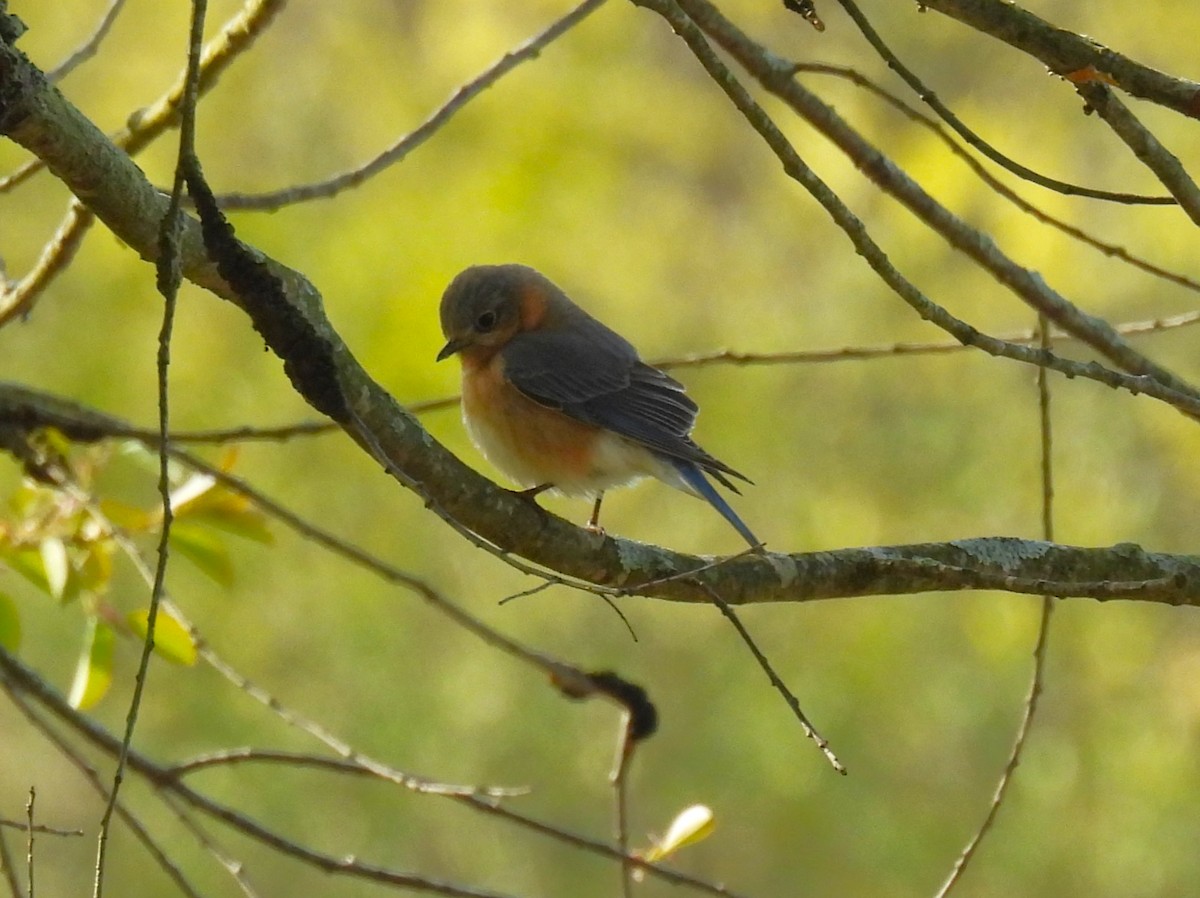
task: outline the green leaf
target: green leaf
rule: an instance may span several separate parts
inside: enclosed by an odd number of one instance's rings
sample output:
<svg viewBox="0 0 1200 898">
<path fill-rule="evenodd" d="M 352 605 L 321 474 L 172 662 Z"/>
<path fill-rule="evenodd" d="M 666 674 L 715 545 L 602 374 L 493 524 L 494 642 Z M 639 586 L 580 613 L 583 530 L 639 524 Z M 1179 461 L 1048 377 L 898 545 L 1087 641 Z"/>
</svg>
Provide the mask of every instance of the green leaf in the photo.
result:
<svg viewBox="0 0 1200 898">
<path fill-rule="evenodd" d="M 181 623 L 169 614 L 160 609 L 156 617 L 154 637 L 154 651 L 165 660 L 177 664 L 190 666 L 197 662 L 197 648 L 191 636 Z M 149 609 L 129 613 L 127 622 L 131 629 L 144 641 L 148 627 Z"/>
<path fill-rule="evenodd" d="M 59 538 L 48 538 L 40 543 L 38 547 L 24 546 L 13 550 L 0 544 L 0 564 L 6 566 L 23 577 L 38 589 L 63 602 L 75 599 L 79 596 L 79 578 L 72 568 L 69 550 Z"/>
<path fill-rule="evenodd" d="M 19 647 L 21 636 L 21 629 L 19 617 L 15 603 L 7 594 L 0 592 L 0 646 L 10 652 L 15 653 Z"/>
<path fill-rule="evenodd" d="M 37 549 L 26 547 L 5 551 L 2 557 L 4 562 L 9 568 L 22 576 L 40 590 L 49 594 L 52 590 L 47 580 L 41 554 Z"/>
<path fill-rule="evenodd" d="M 204 573 L 222 586 L 230 587 L 234 579 L 233 565 L 226 547 L 219 534 L 213 532 L 211 528 L 193 523 L 177 522 L 171 527 L 170 538 L 170 545 L 191 561 Z"/>
<path fill-rule="evenodd" d="M 85 710 L 95 705 L 106 693 L 111 685 L 113 650 L 115 639 L 113 630 L 96 616 L 90 616 L 88 621 L 83 652 L 78 661 L 69 697 L 70 704 L 76 709 Z"/>
</svg>

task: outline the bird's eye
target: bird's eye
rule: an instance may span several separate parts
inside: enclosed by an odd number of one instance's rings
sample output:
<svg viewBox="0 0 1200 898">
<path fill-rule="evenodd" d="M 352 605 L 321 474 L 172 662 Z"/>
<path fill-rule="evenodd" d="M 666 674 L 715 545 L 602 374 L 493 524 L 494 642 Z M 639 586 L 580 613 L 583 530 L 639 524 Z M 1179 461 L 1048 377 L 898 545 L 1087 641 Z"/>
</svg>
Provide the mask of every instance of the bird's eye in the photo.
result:
<svg viewBox="0 0 1200 898">
<path fill-rule="evenodd" d="M 491 331 L 496 325 L 496 314 L 493 310 L 488 310 L 479 315 L 475 323 L 475 329 L 481 333 L 486 333 Z"/>
</svg>

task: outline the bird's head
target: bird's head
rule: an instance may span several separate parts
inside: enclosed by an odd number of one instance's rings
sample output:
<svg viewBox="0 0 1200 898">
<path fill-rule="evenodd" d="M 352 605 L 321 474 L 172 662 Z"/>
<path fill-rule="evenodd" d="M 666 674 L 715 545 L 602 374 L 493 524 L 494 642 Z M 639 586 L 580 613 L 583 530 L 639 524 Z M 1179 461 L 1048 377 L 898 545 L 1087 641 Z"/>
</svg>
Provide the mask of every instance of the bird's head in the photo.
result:
<svg viewBox="0 0 1200 898">
<path fill-rule="evenodd" d="M 518 333 L 538 327 L 545 315 L 551 299 L 558 291 L 549 281 L 533 269 L 520 264 L 474 266 L 463 271 L 451 283 L 441 299 L 440 316 L 442 330 L 447 342 L 437 355 L 439 361 L 460 352 L 487 356 L 501 348 Z"/>
</svg>

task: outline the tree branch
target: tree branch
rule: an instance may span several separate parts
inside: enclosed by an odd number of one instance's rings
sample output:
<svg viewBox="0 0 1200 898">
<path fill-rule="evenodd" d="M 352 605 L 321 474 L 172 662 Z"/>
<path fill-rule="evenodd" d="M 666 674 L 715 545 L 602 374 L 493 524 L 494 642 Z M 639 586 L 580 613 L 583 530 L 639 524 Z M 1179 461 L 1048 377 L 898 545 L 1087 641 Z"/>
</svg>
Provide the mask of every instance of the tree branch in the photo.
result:
<svg viewBox="0 0 1200 898">
<path fill-rule="evenodd" d="M 745 109 L 753 102 L 731 75 L 714 73 L 722 65 L 694 29 L 698 28 L 728 53 L 767 90 L 781 99 L 799 116 L 837 145 L 878 188 L 893 196 L 936 233 L 1033 308 L 1128 372 L 1145 376 L 1194 400 L 1200 397 L 1196 388 L 1130 346 L 1105 320 L 1086 313 L 1049 286 L 1039 273 L 1019 264 L 1003 252 L 994 240 L 952 213 L 828 105 L 794 80 L 795 67 L 755 42 L 707 0 L 633 0 L 663 16 L 686 42 L 719 86 L 726 91 L 779 158 L 787 172 L 817 197 L 865 255 L 883 254 L 839 200 L 812 173 L 761 108 Z M 889 284 L 924 317 L 934 320 L 961 341 L 984 346 L 992 339 L 949 317 L 922 296 L 882 258 L 876 268 Z M 1051 354 L 1043 352 L 1037 360 L 994 345 L 987 351 L 1062 369 Z M 1200 419 L 1190 402 L 1177 407 Z"/>
<path fill-rule="evenodd" d="M 1106 548 L 1086 548 L 1008 537 L 988 537 L 937 543 L 760 556 L 750 554 L 713 564 L 709 560 L 616 538 L 600 538 L 542 511 L 464 468 L 468 479 L 460 484 L 450 472 L 438 495 L 476 495 L 481 507 L 464 509 L 472 526 L 503 527 L 510 505 L 520 516 L 509 520 L 513 546 L 530 546 L 534 560 L 557 560 L 563 573 L 619 588 L 622 594 L 639 594 L 678 601 L 710 603 L 713 590 L 731 605 L 978 589 L 1003 590 L 1026 594 L 1138 600 L 1171 604 L 1200 605 L 1200 556 L 1151 553 L 1129 543 Z M 32 429 L 53 426 L 73 440 L 87 442 L 141 432 L 125 422 L 66 400 L 17 385 L 0 381 L 0 448 L 13 451 L 13 442 Z M 555 545 L 537 531 L 539 519 L 547 534 L 561 534 L 567 545 Z M 571 545 L 580 545 L 578 555 L 570 555 Z"/>
<path fill-rule="evenodd" d="M 1200 225 L 1200 190 L 1177 157 L 1168 150 L 1132 113 L 1107 85 L 1096 79 L 1076 83 L 1077 92 L 1086 100 L 1089 109 L 1094 110 L 1112 129 L 1115 133 L 1170 192 L 1193 222 Z"/>
<path fill-rule="evenodd" d="M 1027 53 L 1042 61 L 1053 73 L 1064 76 L 1091 69 L 1130 95 L 1153 102 L 1192 118 L 1200 118 L 1200 83 L 1172 76 L 1131 59 L 1090 38 L 1060 28 L 1007 0 L 922 0 L 921 6 L 944 14 Z"/>
</svg>

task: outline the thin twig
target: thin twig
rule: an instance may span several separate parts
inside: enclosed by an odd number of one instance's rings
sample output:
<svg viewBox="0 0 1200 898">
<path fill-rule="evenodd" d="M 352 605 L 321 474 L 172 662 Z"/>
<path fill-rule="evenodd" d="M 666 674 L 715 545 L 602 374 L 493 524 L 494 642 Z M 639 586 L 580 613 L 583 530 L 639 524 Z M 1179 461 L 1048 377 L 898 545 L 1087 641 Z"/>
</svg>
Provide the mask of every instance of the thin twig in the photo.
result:
<svg viewBox="0 0 1200 898">
<path fill-rule="evenodd" d="M 262 441 L 282 442 L 298 437 L 324 435 L 339 431 L 338 425 L 330 421 L 302 421 L 291 424 L 274 427 L 261 427 L 243 426 L 232 428 L 191 431 L 173 431 L 169 436 L 171 444 L 226 444 L 239 442 Z M 127 435 L 142 437 L 150 436 L 157 441 L 159 434 L 145 431 L 138 431 Z"/>
<path fill-rule="evenodd" d="M 814 727 L 800 706 L 797 698 L 775 671 L 773 666 L 746 629 L 733 609 L 716 591 L 704 587 L 714 604 L 732 625 L 776 690 L 783 698 L 799 722 L 806 737 L 812 741 L 824 755 L 831 765 L 839 774 L 846 775 L 848 771 L 832 750 L 828 741 Z"/>
<path fill-rule="evenodd" d="M 1116 83 L 1123 91 L 1195 119 L 1200 117 L 1200 83 L 1168 74 L 1136 61 L 1099 42 L 1094 36 L 1078 34 L 1056 26 L 1010 0 L 926 0 L 920 8 L 931 9 L 958 20 L 979 32 L 1004 42 L 1038 59 L 1053 73 L 1068 79 L 1078 72 L 1094 71 Z"/>
<path fill-rule="evenodd" d="M 80 64 L 95 55 L 101 43 L 109 32 L 126 0 L 111 0 L 110 6 L 103 15 L 91 35 L 58 66 L 47 72 L 47 79 L 53 83 L 59 81 L 64 78 Z"/>
<path fill-rule="evenodd" d="M 103 800 L 107 801 L 109 793 L 96 770 L 51 726 L 34 710 L 16 685 L 0 674 L 0 686 L 29 723 L 43 735 L 79 772 Z M 186 898 L 203 898 L 198 891 L 187 879 L 178 865 L 168 857 L 163 848 L 157 844 L 144 825 L 126 807 L 123 802 L 118 802 L 116 813 Z"/>
<path fill-rule="evenodd" d="M 285 4 L 287 0 L 248 0 L 241 10 L 229 20 L 218 35 L 206 46 L 202 55 L 200 88 L 202 93 L 210 89 L 229 65 L 253 44 Z M 113 142 L 133 156 L 179 122 L 179 105 L 182 100 L 186 78 L 186 69 L 167 91 L 152 103 L 128 116 L 126 127 L 112 136 Z M 0 180 L 0 193 L 11 191 L 32 176 L 45 168 L 46 162 L 36 157 Z"/>
<path fill-rule="evenodd" d="M 227 824 L 247 836 L 327 872 L 338 872 L 366 880 L 418 887 L 428 882 L 424 879 L 347 859 L 321 854 L 289 840 L 189 787 L 163 767 L 132 748 L 129 753 L 129 766 L 158 788 L 168 790 L 193 807 Z M 28 695 L 95 746 L 110 756 L 120 753 L 120 740 L 70 705 L 61 694 L 5 650 L 0 647 L 0 686 L 27 716 L 37 721 L 23 696 Z M 515 812 L 488 796 L 451 794 L 445 797 L 469 806 L 476 811 L 497 817 L 564 844 L 613 861 L 623 861 L 622 856 L 614 847 Z M 658 879 L 726 898 L 739 898 L 738 894 L 723 886 L 707 882 L 638 858 L 630 858 L 631 863 Z M 53 739 L 57 734 L 40 724 L 40 729 Z M 194 891 L 188 891 L 189 898 L 196 898 Z M 70 751 L 69 746 L 60 746 L 60 750 Z"/>
<path fill-rule="evenodd" d="M 532 587 L 509 594 L 497 600 L 497 605 L 505 605 L 513 601 L 540 593 L 556 586 L 563 585 L 548 579 Z M 602 592 L 595 593 L 624 625 L 634 643 L 639 641 L 636 631 L 627 615 L 616 603 L 613 597 Z"/>
<path fill-rule="evenodd" d="M 935 898 L 945 898 L 960 879 L 996 819 L 1023 753 L 1042 692 L 1049 627 L 1054 605 L 1052 596 L 1042 596 L 1038 629 L 1033 655 L 1033 668 L 1021 718 L 1008 759 L 999 779 L 987 812 L 978 829 L 962 850 L 951 871 Z M 1042 499 L 1041 508 L 1043 536 L 1048 542 L 1054 539 L 1053 499 L 1054 495 L 1052 421 L 1050 413 L 1050 390 L 1044 370 L 1040 369 L 1037 384 L 1038 394 Z M 1048 319 L 1040 315 L 1039 323 L 1042 345 L 1047 348 L 1051 342 Z"/>
<path fill-rule="evenodd" d="M 167 211 L 161 226 L 157 276 L 158 287 L 164 299 L 163 319 L 158 341 L 157 376 L 160 445 L 158 487 L 162 508 L 154 581 L 151 592 L 142 651 L 127 715 L 126 726 L 112 787 L 100 826 L 93 897 L 102 898 L 109 827 L 119 792 L 147 678 L 159 607 L 165 593 L 165 580 L 169 556 L 169 540 L 174 515 L 171 498 L 169 439 L 169 377 L 172 335 L 177 297 L 182 278 L 179 247 L 182 223 L 181 199 L 185 188 L 185 173 L 195 162 L 195 115 L 200 83 L 200 65 L 207 0 L 192 0 L 192 13 L 187 50 L 188 59 L 175 181 Z"/>
<path fill-rule="evenodd" d="M 869 43 L 893 71 L 944 121 L 970 145 L 1001 166 L 1021 178 L 1042 187 L 1067 195 L 1073 195 L 1127 204 L 1174 205 L 1175 199 L 1169 196 L 1146 196 L 1101 190 L 1072 184 L 1040 174 L 1008 157 L 968 128 L 888 47 L 853 0 L 838 0 Z"/>
<path fill-rule="evenodd" d="M 246 875 L 244 863 L 232 856 L 212 838 L 182 803 L 168 792 L 162 792 L 159 796 L 173 812 L 182 825 L 190 832 L 204 851 L 212 857 L 233 879 L 246 898 L 258 898 L 258 894 Z"/>
<path fill-rule="evenodd" d="M 0 328 L 19 317 L 27 317 L 37 299 L 54 278 L 70 264 L 95 218 L 94 214 L 74 197 L 68 205 L 68 209 L 56 232 L 44 246 L 38 260 L 30 271 L 21 280 L 0 288 Z"/>
<path fill-rule="evenodd" d="M 795 63 L 794 71 L 830 75 L 846 79 L 881 99 L 909 119 L 929 130 L 982 181 L 996 193 L 1039 221 L 1101 252 L 1154 276 L 1200 293 L 1200 281 L 1159 267 L 1129 252 L 1121 246 L 1103 241 L 1030 203 L 989 172 L 980 162 L 960 145 L 940 122 L 922 113 L 852 68 L 816 63 Z M 1123 335 L 1136 332 L 1128 329 L 1129 325 L 1115 325 L 1114 330 Z M 1035 339 L 1031 330 L 1029 343 Z"/>
<path fill-rule="evenodd" d="M 1200 190 L 1178 158 L 1169 151 L 1138 119 L 1108 86 L 1098 81 L 1084 81 L 1075 84 L 1076 89 L 1089 105 L 1110 127 L 1113 131 L 1168 190 L 1193 223 L 1200 224 Z"/>
<path fill-rule="evenodd" d="M 628 775 L 637 741 L 634 737 L 631 713 L 627 710 L 622 713 L 619 729 L 619 737 L 615 761 L 610 777 L 614 793 L 614 824 L 617 849 L 623 857 L 620 870 L 622 891 L 623 898 L 632 898 L 634 885 L 636 867 L 630 862 L 628 810 Z"/>
<path fill-rule="evenodd" d="M 179 778 L 204 770 L 250 763 L 263 763 L 304 768 L 323 769 L 378 778 L 424 794 L 459 796 L 477 796 L 495 799 L 514 797 L 526 794 L 531 790 L 527 787 L 495 787 L 450 785 L 416 777 L 373 762 L 354 751 L 344 752 L 342 758 L 287 751 L 247 748 L 238 748 L 208 752 L 163 768 L 164 775 Z"/>
<path fill-rule="evenodd" d="M 653 588 L 671 582 L 690 578 L 694 579 L 698 574 L 705 573 L 753 555 L 761 555 L 763 550 L 763 543 L 727 556 L 719 556 L 702 565 L 640 584 L 637 590 Z M 632 590 L 624 590 L 623 595 L 635 595 L 639 592 Z"/>
<path fill-rule="evenodd" d="M 83 830 L 68 830 L 49 826 L 42 824 L 34 825 L 34 831 L 39 834 L 61 837 L 76 837 L 84 835 Z M 11 828 L 26 832 L 29 828 L 29 821 L 19 821 L 0 819 L 0 828 Z"/>
<path fill-rule="evenodd" d="M 255 441 L 285 441 L 298 437 L 322 435 L 338 432 L 340 428 L 335 422 L 326 421 L 303 421 L 272 427 L 257 427 L 245 425 L 235 427 L 190 431 L 184 430 L 171 432 L 169 438 L 170 444 L 222 444 Z M 457 407 L 461 397 L 455 396 L 415 402 L 406 406 L 408 411 L 415 415 Z M 129 437 L 157 447 L 160 436 L 157 430 L 128 426 L 118 426 L 109 431 L 113 437 Z"/>
<path fill-rule="evenodd" d="M 992 354 L 1050 368 L 1160 398 L 1192 417 L 1200 417 L 1200 392 L 1127 345 L 1107 323 L 1085 314 L 1046 285 L 1039 275 L 1010 261 L 988 237 L 962 223 L 848 126 L 834 111 L 802 88 L 791 75 L 792 67 L 754 43 L 705 0 L 634 0 L 664 16 L 713 79 L 782 162 L 785 172 L 808 190 L 847 235 L 870 266 L 916 312 L 959 340 Z M 1136 375 L 1123 375 L 1095 363 L 1082 364 L 1066 360 L 1050 352 L 1011 344 L 986 335 L 933 302 L 895 268 L 882 248 L 871 238 L 862 222 L 801 158 L 785 135 L 709 46 L 701 26 L 766 86 L 840 145 L 876 183 L 893 194 L 929 224 L 1026 301 Z"/>
<path fill-rule="evenodd" d="M 34 813 L 36 798 L 36 790 L 35 786 L 30 786 L 26 805 L 27 825 L 27 849 L 26 853 L 27 865 L 27 898 L 35 898 L 35 830 Z"/>
<path fill-rule="evenodd" d="M 321 181 L 260 194 L 231 193 L 219 196 L 218 201 L 223 208 L 234 210 L 276 210 L 284 206 L 320 198 L 329 198 L 344 190 L 355 187 L 401 160 L 427 140 L 440 129 L 463 107 L 502 77 L 522 63 L 538 56 L 548 45 L 571 29 L 601 5 L 605 0 L 585 0 L 540 33 L 511 50 L 473 79 L 457 89 L 450 98 L 417 128 L 397 141 L 370 161 L 358 167 Z"/>
</svg>

